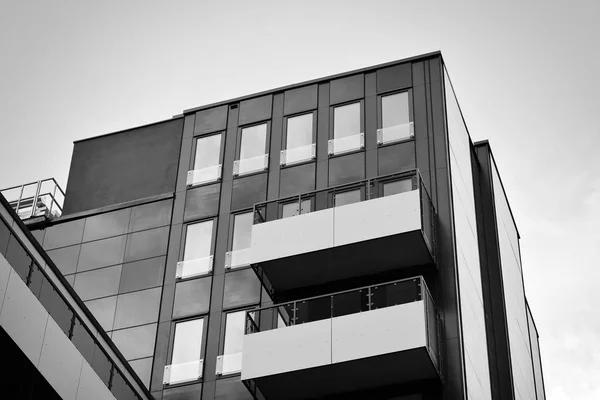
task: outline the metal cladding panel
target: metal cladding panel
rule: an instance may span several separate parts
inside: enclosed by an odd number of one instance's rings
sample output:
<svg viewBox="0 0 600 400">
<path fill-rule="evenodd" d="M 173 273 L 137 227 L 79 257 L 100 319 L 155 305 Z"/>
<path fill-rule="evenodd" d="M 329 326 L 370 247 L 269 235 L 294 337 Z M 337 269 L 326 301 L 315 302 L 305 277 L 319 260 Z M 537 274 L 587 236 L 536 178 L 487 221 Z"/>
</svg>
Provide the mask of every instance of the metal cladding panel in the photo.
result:
<svg viewBox="0 0 600 400">
<path fill-rule="evenodd" d="M 426 346 L 426 327 L 424 301 L 416 302 L 333 318 L 332 323 L 332 362 L 337 363 L 414 349 Z"/>
<path fill-rule="evenodd" d="M 77 400 L 99 400 L 114 399 L 114 397 L 110 391 L 87 362 L 83 361 L 77 393 Z"/>
<path fill-rule="evenodd" d="M 38 365 L 40 357 L 46 324 L 48 318 L 48 314 L 42 305 L 16 273 L 11 272 L 0 316 L 0 325 L 9 335 L 34 365 Z"/>
<path fill-rule="evenodd" d="M 65 335 L 59 326 L 52 318 L 48 318 L 38 369 L 60 396 L 65 400 L 76 399 L 80 376 L 83 360 L 82 356 L 74 345 Z"/>
<path fill-rule="evenodd" d="M 242 380 L 245 380 L 331 364 L 331 319 L 319 321 L 246 335 L 243 342 Z"/>
<path fill-rule="evenodd" d="M 63 215 L 86 211 L 125 202 L 173 192 L 176 186 L 177 173 L 183 128 L 183 118 L 178 118 L 113 134 L 76 142 L 74 146 L 63 211 Z"/>
<path fill-rule="evenodd" d="M 2 254 L 0 254 L 0 310 L 2 310 L 2 307 L 7 287 L 8 287 L 8 283 L 11 269 L 12 269 Z"/>
<path fill-rule="evenodd" d="M 422 229 L 421 228 L 419 191 L 412 191 L 367 201 L 352 204 L 334 208 L 334 246 L 338 246 Z"/>
<path fill-rule="evenodd" d="M 260 224 L 254 225 L 252 230 L 251 264 L 329 248 L 334 246 L 334 209 L 328 209 L 320 211 L 296 216 Z"/>
</svg>

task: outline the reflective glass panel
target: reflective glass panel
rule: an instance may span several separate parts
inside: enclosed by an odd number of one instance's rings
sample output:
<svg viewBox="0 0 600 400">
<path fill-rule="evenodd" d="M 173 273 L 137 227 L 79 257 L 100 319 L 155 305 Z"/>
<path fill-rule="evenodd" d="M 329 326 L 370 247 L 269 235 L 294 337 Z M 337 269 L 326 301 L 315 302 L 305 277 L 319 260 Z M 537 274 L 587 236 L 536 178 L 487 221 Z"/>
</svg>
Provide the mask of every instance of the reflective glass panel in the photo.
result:
<svg viewBox="0 0 600 400">
<path fill-rule="evenodd" d="M 233 272 L 226 273 L 225 278 L 225 283 L 223 304 L 223 308 L 231 308 L 258 303 L 260 300 L 260 294 L 261 284 L 251 267 Z"/>
<path fill-rule="evenodd" d="M 334 195 L 334 206 L 336 207 L 356 203 L 361 201 L 361 189 L 354 190 L 348 191 L 336 193 Z"/>
<path fill-rule="evenodd" d="M 124 260 L 125 262 L 160 256 L 166 253 L 168 241 L 169 227 L 164 227 L 155 229 L 139 232 L 128 235 L 127 244 Z"/>
<path fill-rule="evenodd" d="M 41 293 L 39 298 L 41 303 L 66 335 L 68 335 L 71 326 L 71 322 L 73 317 L 73 313 L 66 302 L 48 281 L 44 280 L 41 290 Z"/>
<path fill-rule="evenodd" d="M 156 334 L 157 324 L 151 324 L 117 331 L 113 331 L 112 336 L 113 341 L 127 360 L 135 359 L 152 356 L 154 351 L 154 347 Z"/>
<path fill-rule="evenodd" d="M 354 103 L 334 108 L 334 139 L 355 135 L 361 133 L 360 110 L 360 103 Z"/>
<path fill-rule="evenodd" d="M 175 331 L 172 358 L 171 364 L 179 364 L 199 360 L 201 357 L 201 348 L 204 323 L 204 319 L 196 319 L 175 324 Z"/>
<path fill-rule="evenodd" d="M 118 296 L 115 317 L 114 328 L 117 329 L 150 323 L 157 321 L 161 294 L 161 288 L 157 288 L 130 293 Z"/>
<path fill-rule="evenodd" d="M 173 311 L 173 318 L 177 318 L 209 312 L 211 283 L 212 279 L 211 277 L 205 277 L 207 278 L 195 279 L 183 282 L 178 282 L 176 285 L 175 295 Z"/>
<path fill-rule="evenodd" d="M 163 281 L 163 277 L 165 262 L 165 256 L 129 263 L 123 264 L 121 278 L 119 288 L 119 293 L 123 293 L 160 286 Z"/>
<path fill-rule="evenodd" d="M 286 149 L 292 149 L 300 147 L 312 145 L 313 141 L 313 113 L 287 118 L 287 132 Z"/>
<path fill-rule="evenodd" d="M 80 243 L 82 240 L 85 219 L 79 219 L 79 220 L 67 222 L 65 223 L 54 225 L 46 229 L 46 233 L 44 237 L 44 241 L 43 248 L 47 250 L 71 245 Z"/>
<path fill-rule="evenodd" d="M 232 354 L 242 352 L 243 346 L 242 347 L 245 325 L 245 321 L 246 311 L 240 311 L 238 312 L 228 313 L 226 318 L 224 346 L 223 355 Z"/>
<path fill-rule="evenodd" d="M 129 226 L 129 232 L 137 231 L 168 225 L 171 219 L 172 199 L 162 200 L 164 201 L 155 202 L 137 206 L 131 209 L 131 216 Z"/>
<path fill-rule="evenodd" d="M 253 212 L 238 214 L 234 215 L 233 235 L 232 250 L 237 250 L 249 248 L 251 245 L 251 233 L 253 222 Z"/>
<path fill-rule="evenodd" d="M 5 255 L 6 255 L 6 252 L 9 239 L 10 235 L 10 231 L 8 227 L 4 222 L 4 221 L 0 219 L 0 254 Z"/>
<path fill-rule="evenodd" d="M 100 239 L 108 237 L 121 235 L 127 233 L 131 211 L 130 207 L 122 210 L 96 215 L 86 219 L 83 237 L 84 242 Z"/>
<path fill-rule="evenodd" d="M 405 179 L 391 182 L 383 183 L 383 196 L 388 196 L 397 194 L 410 191 L 412 190 L 412 179 L 408 178 L 410 179 Z"/>
<path fill-rule="evenodd" d="M 118 292 L 119 284 L 121 276 L 121 265 L 98 269 L 91 271 L 77 274 L 75 279 L 74 288 L 83 301 L 97 298 L 116 295 Z"/>
<path fill-rule="evenodd" d="M 49 251 L 47 253 L 58 268 L 64 275 L 75 273 L 77 266 L 81 245 L 77 245 L 73 246 L 65 247 Z"/>
<path fill-rule="evenodd" d="M 77 348 L 82 355 L 88 362 L 91 365 L 93 361 L 93 357 L 95 344 L 93 339 L 91 335 L 78 318 L 76 318 L 75 324 L 73 328 L 73 335 L 71 339 L 72 342 Z"/>
<path fill-rule="evenodd" d="M 29 273 L 30 267 L 32 263 L 32 260 L 15 236 L 11 235 L 9 239 L 8 247 L 5 258 L 22 279 L 25 282 Z"/>
<path fill-rule="evenodd" d="M 88 301 L 85 304 L 92 313 L 97 320 L 105 331 L 110 331 L 113 327 L 117 298 L 117 295 L 112 297 L 104 298 L 96 300 Z"/>
<path fill-rule="evenodd" d="M 213 220 L 187 225 L 183 260 L 189 260 L 207 257 L 211 255 L 212 251 L 211 249 L 213 226 Z"/>
<path fill-rule="evenodd" d="M 221 134 L 198 138 L 196 141 L 196 149 L 193 169 L 196 170 L 211 167 L 219 164 L 220 162 Z"/>
<path fill-rule="evenodd" d="M 216 381 L 215 400 L 253 400 L 253 398 L 242 382 L 239 377 L 235 377 L 227 379 L 220 379 Z"/>
<path fill-rule="evenodd" d="M 304 199 L 300 204 L 300 211 L 297 202 L 282 204 L 282 218 L 285 218 L 298 215 L 307 213 L 311 211 L 312 199 Z"/>
<path fill-rule="evenodd" d="M 123 235 L 106 239 L 85 243 L 81 247 L 79 258 L 77 271 L 79 272 L 123 263 L 124 254 L 127 236 Z"/>
<path fill-rule="evenodd" d="M 241 138 L 240 156 L 239 159 L 243 159 L 265 155 L 266 146 L 267 124 L 262 124 L 242 129 Z"/>
<path fill-rule="evenodd" d="M 146 387 L 149 388 L 152 367 L 153 357 L 146 358 L 132 361 L 128 362 L 132 368 L 140 378 Z"/>
</svg>

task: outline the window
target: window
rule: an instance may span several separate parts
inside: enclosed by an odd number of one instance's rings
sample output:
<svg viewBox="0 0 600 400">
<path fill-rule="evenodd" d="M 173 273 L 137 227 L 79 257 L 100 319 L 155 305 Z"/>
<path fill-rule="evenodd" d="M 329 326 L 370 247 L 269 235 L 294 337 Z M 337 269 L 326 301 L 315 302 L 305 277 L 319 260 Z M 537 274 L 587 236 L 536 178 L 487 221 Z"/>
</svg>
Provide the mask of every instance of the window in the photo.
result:
<svg viewBox="0 0 600 400">
<path fill-rule="evenodd" d="M 223 301 L 223 309 L 230 309 L 257 304 L 260 302 L 261 290 L 261 284 L 256 274 L 251 267 L 231 272 L 225 274 L 225 279 Z"/>
<path fill-rule="evenodd" d="M 165 367 L 163 384 L 172 384 L 199 379 L 202 375 L 202 346 L 204 326 L 204 320 L 203 318 L 180 322 L 175 324 L 173 348 L 172 351 L 171 364 Z"/>
<path fill-rule="evenodd" d="M 409 112 L 409 99 L 408 92 L 402 92 L 381 97 L 381 107 L 380 128 L 377 132 L 379 145 L 383 144 L 411 138 L 414 134 L 413 125 L 410 121 Z"/>
<path fill-rule="evenodd" d="M 226 256 L 226 268 L 233 268 L 249 264 L 249 250 L 251 246 L 251 231 L 252 231 L 254 212 L 246 212 L 248 213 L 236 214 L 233 217 L 233 230 L 231 250 Z"/>
<path fill-rule="evenodd" d="M 205 274 L 211 272 L 213 259 L 212 254 L 213 220 L 187 225 L 186 230 L 183 255 L 183 260 L 177 264 L 177 278 L 185 278 Z"/>
<path fill-rule="evenodd" d="M 234 175 L 241 175 L 254 172 L 266 170 L 268 166 L 267 141 L 267 131 L 268 125 L 265 123 L 259 125 L 243 128 L 241 129 L 240 140 L 239 155 L 238 159 L 234 164 Z"/>
<path fill-rule="evenodd" d="M 243 343 L 243 339 L 245 330 L 245 324 L 246 310 L 242 311 L 232 312 L 226 315 L 225 322 L 225 334 L 223 344 L 223 349 L 222 356 L 217 357 L 217 374 L 225 375 L 232 373 L 236 373 L 241 371 Z"/>
<path fill-rule="evenodd" d="M 297 200 L 296 202 L 282 204 L 281 213 L 281 218 L 285 218 L 302 214 L 305 214 L 310 212 L 312 208 L 312 198 L 303 199 L 300 204 L 300 209 L 299 209 Z"/>
<path fill-rule="evenodd" d="M 314 120 L 313 113 L 287 118 L 285 135 L 286 139 L 286 147 L 281 153 L 281 165 L 288 165 L 314 159 L 316 155 L 314 141 Z"/>
<path fill-rule="evenodd" d="M 414 190 L 413 189 L 413 185 L 412 180 L 412 178 L 405 179 L 389 182 L 383 183 L 383 196 L 388 196 L 410 191 Z"/>
<path fill-rule="evenodd" d="M 350 204 L 356 203 L 362 200 L 362 189 L 356 189 L 354 190 L 346 191 L 342 192 L 334 193 L 334 207 L 337 207 Z"/>
<path fill-rule="evenodd" d="M 221 148 L 222 134 L 200 137 L 196 141 L 194 161 L 192 170 L 188 172 L 187 182 L 188 186 L 211 182 L 218 180 L 221 176 Z"/>
<path fill-rule="evenodd" d="M 330 155 L 339 154 L 364 148 L 364 136 L 362 132 L 361 113 L 361 103 L 358 102 L 333 108 L 333 140 L 329 140 L 329 147 L 328 151 Z"/>
</svg>

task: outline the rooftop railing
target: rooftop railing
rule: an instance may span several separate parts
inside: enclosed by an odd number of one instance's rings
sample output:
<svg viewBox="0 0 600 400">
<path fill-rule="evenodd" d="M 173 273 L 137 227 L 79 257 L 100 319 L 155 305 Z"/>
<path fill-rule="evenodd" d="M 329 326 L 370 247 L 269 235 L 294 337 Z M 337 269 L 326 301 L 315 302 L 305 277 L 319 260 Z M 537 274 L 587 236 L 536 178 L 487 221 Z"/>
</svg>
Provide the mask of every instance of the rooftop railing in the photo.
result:
<svg viewBox="0 0 600 400">
<path fill-rule="evenodd" d="M 259 224 L 297 215 L 326 209 L 349 203 L 340 198 L 350 192 L 355 192 L 357 196 L 350 202 L 365 201 L 386 196 L 385 185 L 391 183 L 410 180 L 410 185 L 403 186 L 402 191 L 408 191 L 419 190 L 421 207 L 421 224 L 425 240 L 434 260 L 436 256 L 436 233 L 436 218 L 434 206 L 418 169 L 414 169 L 400 173 L 395 173 L 336 186 L 312 191 L 268 201 L 257 203 L 253 206 L 254 216 L 254 224 Z"/>
<path fill-rule="evenodd" d="M 61 217 L 65 194 L 58 184 L 53 178 L 43 180 L 29 183 L 1 190 L 0 192 L 5 198 L 13 209 L 22 220 L 42 216 L 51 219 Z"/>
</svg>

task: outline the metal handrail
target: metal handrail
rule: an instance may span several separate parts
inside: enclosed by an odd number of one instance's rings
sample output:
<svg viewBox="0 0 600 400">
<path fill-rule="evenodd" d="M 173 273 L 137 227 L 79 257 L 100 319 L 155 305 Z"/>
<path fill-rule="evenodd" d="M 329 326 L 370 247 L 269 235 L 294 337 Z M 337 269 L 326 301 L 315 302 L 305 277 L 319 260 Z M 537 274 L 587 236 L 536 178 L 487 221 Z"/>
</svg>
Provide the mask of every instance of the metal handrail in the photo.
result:
<svg viewBox="0 0 600 400">
<path fill-rule="evenodd" d="M 294 305 L 293 309 L 297 309 L 296 304 L 323 298 L 339 296 L 339 295 L 361 291 L 410 281 L 418 279 L 420 284 L 422 298 L 428 295 L 435 310 L 436 307 L 423 275 L 413 277 L 375 284 L 369 285 L 351 289 L 310 297 L 263 307 L 250 309 L 246 311 L 246 322 L 250 321 L 259 332 L 260 329 L 250 314 L 260 315 L 261 312 L 266 310 L 277 309 L 289 305 Z"/>
<path fill-rule="evenodd" d="M 45 179 L 7 188 L 0 191 L 0 193 L 6 197 L 9 192 L 16 189 L 20 189 L 18 197 L 15 199 L 10 196 L 8 200 L 10 205 L 20 217 L 25 219 L 35 217 L 39 209 L 40 205 L 38 205 L 40 197 L 45 208 L 45 216 L 51 218 L 55 215 L 52 214 L 53 209 L 59 217 L 62 212 L 62 202 L 57 197 L 57 188 L 64 202 L 65 194 L 54 178 Z M 24 196 L 25 189 L 35 185 L 35 194 Z M 52 186 L 42 193 L 42 186 L 48 183 Z M 20 213 L 23 209 L 27 210 L 27 215 L 23 217 Z M 49 205 L 42 199 L 48 198 L 50 203 Z M 31 206 L 31 210 L 27 209 Z"/>
<path fill-rule="evenodd" d="M 421 185 L 422 179 L 419 169 L 415 168 L 410 170 L 383 175 L 373 178 L 364 179 L 348 183 L 310 191 L 296 195 L 283 197 L 276 199 L 254 203 L 253 208 L 255 225 L 259 221 L 258 223 L 266 222 L 260 211 L 271 204 L 281 204 L 290 203 L 296 199 L 300 203 L 304 199 L 313 197 L 320 193 L 329 193 L 334 194 L 355 187 L 365 186 L 369 188 L 378 182 L 389 180 L 396 178 L 400 179 L 403 178 L 416 177 L 417 181 L 417 188 L 422 188 L 425 192 L 428 198 L 431 199 L 424 185 Z M 366 194 L 365 201 L 370 200 L 372 194 L 369 189 Z"/>
</svg>

